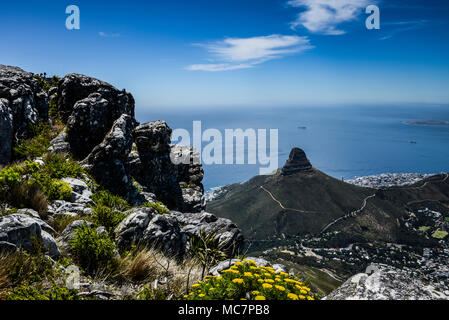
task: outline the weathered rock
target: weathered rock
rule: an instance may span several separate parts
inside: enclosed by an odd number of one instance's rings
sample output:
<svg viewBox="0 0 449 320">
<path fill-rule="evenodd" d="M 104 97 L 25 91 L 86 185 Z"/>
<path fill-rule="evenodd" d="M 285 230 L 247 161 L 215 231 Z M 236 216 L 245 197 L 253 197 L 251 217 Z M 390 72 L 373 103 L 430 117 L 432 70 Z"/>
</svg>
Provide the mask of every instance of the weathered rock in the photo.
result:
<svg viewBox="0 0 449 320">
<path fill-rule="evenodd" d="M 50 142 L 50 146 L 48 150 L 51 152 L 58 153 L 69 153 L 70 151 L 70 146 L 68 142 L 67 141 L 67 133 L 64 129 L 64 131 L 60 133 L 57 137 Z"/>
<path fill-rule="evenodd" d="M 9 162 L 11 158 L 12 154 L 12 146 L 14 134 L 13 120 L 13 116 L 12 111 L 9 107 L 9 101 L 5 99 L 1 98 L 0 101 L 0 164 L 5 164 Z"/>
<path fill-rule="evenodd" d="M 171 130 L 167 124 L 163 121 L 158 121 L 147 123 L 137 127 L 134 132 L 137 151 L 133 151 L 130 155 L 129 160 L 132 176 L 171 209 L 186 212 L 202 212 L 205 208 L 204 188 L 201 182 L 203 178 L 204 173 L 199 159 L 199 155 L 195 153 L 192 147 L 174 146 L 170 144 Z"/>
<path fill-rule="evenodd" d="M 202 234 L 210 234 L 215 233 L 215 240 L 219 248 L 229 256 L 234 256 L 240 253 L 243 246 L 244 237 L 240 229 L 229 219 L 219 218 L 212 214 L 207 212 L 197 213 L 183 213 L 172 211 L 169 216 L 176 218 L 182 227 L 182 231 L 189 237 L 193 235 L 198 236 Z"/>
<path fill-rule="evenodd" d="M 131 115 L 130 105 L 125 104 L 115 104 L 106 99 L 99 93 L 93 93 L 86 98 L 77 102 L 73 107 L 73 111 L 68 119 L 67 126 L 67 140 L 70 146 L 71 153 L 78 159 L 84 159 L 96 146 L 102 142 L 114 123 L 121 115 L 126 114 Z M 111 95 L 110 99 L 116 98 Z"/>
<path fill-rule="evenodd" d="M 16 140 L 29 137 L 29 125 L 38 123 L 39 119 L 47 120 L 49 106 L 47 93 L 40 87 L 38 80 L 34 78 L 32 73 L 25 72 L 21 68 L 0 65 L 0 150 L 0 164 L 8 163 L 11 159 L 11 150 L 13 145 Z"/>
<path fill-rule="evenodd" d="M 92 210 L 87 203 L 74 203 L 62 200 L 57 200 L 52 202 L 48 204 L 47 213 L 48 215 L 53 217 L 58 215 L 62 215 L 74 217 L 79 216 L 88 216 L 92 214 Z"/>
<path fill-rule="evenodd" d="M 123 114 L 127 114 L 134 118 L 134 98 L 124 90 L 120 91 L 111 85 L 107 83 L 94 78 L 79 74 L 69 74 L 60 80 L 58 91 L 59 109 L 63 121 L 65 124 L 74 110 L 74 107 L 77 102 L 86 98 L 95 93 L 99 93 L 103 99 L 107 100 L 111 110 L 113 121 L 119 118 Z"/>
<path fill-rule="evenodd" d="M 124 249 L 128 248 L 132 245 L 157 246 L 164 251 L 177 256 L 183 256 L 188 248 L 189 239 L 194 235 L 198 235 L 203 234 L 207 235 L 215 233 L 215 239 L 219 247 L 231 257 L 240 250 L 243 242 L 243 237 L 240 230 L 230 221 L 226 219 L 220 219 L 209 213 L 189 213 L 185 214 L 178 212 L 172 212 L 166 215 L 160 215 L 152 208 L 141 208 L 133 210 L 127 217 L 115 230 L 117 242 L 118 246 Z"/>
<path fill-rule="evenodd" d="M 60 253 L 55 241 L 51 235 L 47 232 L 55 232 L 51 227 L 41 220 L 25 214 L 12 214 L 6 216 L 0 217 L 0 241 L 10 243 L 18 248 L 22 248 L 29 251 L 34 249 L 34 241 L 42 241 L 43 249 L 52 257 L 59 257 Z"/>
<path fill-rule="evenodd" d="M 294 148 L 291 152 L 289 158 L 284 166 L 281 170 L 281 174 L 285 176 L 303 172 L 305 173 L 312 172 L 313 168 L 304 151 L 298 148 Z"/>
<path fill-rule="evenodd" d="M 182 257 L 185 252 L 187 240 L 185 234 L 182 233 L 177 220 L 172 217 L 158 214 L 156 210 L 152 208 L 142 208 L 133 211 L 115 230 L 118 247 L 125 249 L 133 245 L 148 247 L 155 247 L 162 250 L 165 253 L 178 257 Z"/>
<path fill-rule="evenodd" d="M 65 178 L 61 180 L 69 184 L 72 189 L 72 193 L 70 201 L 73 203 L 86 204 L 93 204 L 93 202 L 91 198 L 93 194 L 88 185 L 83 181 L 79 179 L 71 178 Z"/>
<path fill-rule="evenodd" d="M 34 218 L 40 219 L 40 215 L 35 210 L 24 208 L 26 209 L 20 209 L 15 213 L 20 214 L 28 215 Z"/>
<path fill-rule="evenodd" d="M 131 150 L 133 142 L 133 135 L 134 121 L 131 116 L 123 114 L 119 119 L 115 121 L 111 129 L 104 139 L 102 143 L 95 147 L 94 149 L 85 160 L 81 163 L 92 175 L 100 185 L 114 193 L 124 197 L 129 198 L 134 189 L 130 172 L 128 161 L 128 156 Z"/>
<path fill-rule="evenodd" d="M 324 300 L 445 300 L 449 299 L 449 288 L 443 284 L 437 283 L 428 283 L 412 272 L 408 270 L 401 270 L 390 266 L 378 264 L 372 264 L 367 269 L 365 273 L 361 273 L 354 276 L 333 292 L 324 298 Z"/>
</svg>

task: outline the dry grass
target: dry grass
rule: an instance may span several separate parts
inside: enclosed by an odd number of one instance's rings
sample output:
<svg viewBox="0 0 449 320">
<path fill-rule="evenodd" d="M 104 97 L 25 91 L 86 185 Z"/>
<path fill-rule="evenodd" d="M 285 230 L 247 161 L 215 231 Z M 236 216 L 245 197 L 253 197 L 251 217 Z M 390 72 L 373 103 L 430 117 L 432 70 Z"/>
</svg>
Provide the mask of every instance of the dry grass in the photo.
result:
<svg viewBox="0 0 449 320">
<path fill-rule="evenodd" d="M 152 283 L 153 287 L 156 282 L 157 289 L 163 291 L 169 296 L 178 297 L 183 295 L 192 284 L 201 280 L 202 267 L 199 263 L 193 260 L 187 260 L 179 263 L 175 258 L 165 256 L 159 251 L 155 249 L 145 249 L 139 251 L 135 250 L 124 257 L 120 259 L 117 274 L 113 277 L 119 280 L 146 285 Z"/>
<path fill-rule="evenodd" d="M 35 185 L 25 183 L 19 185 L 12 188 L 11 191 L 10 196 L 13 200 L 13 204 L 22 207 L 31 208 L 37 211 L 41 217 L 45 218 L 47 213 L 48 203 L 47 198 L 40 188 Z"/>
</svg>

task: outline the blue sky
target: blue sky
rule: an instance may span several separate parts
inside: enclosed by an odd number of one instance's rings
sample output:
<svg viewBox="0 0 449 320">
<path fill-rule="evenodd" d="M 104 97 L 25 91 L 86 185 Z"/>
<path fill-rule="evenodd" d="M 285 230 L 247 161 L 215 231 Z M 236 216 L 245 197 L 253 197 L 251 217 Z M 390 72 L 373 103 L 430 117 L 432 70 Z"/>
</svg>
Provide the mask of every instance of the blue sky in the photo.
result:
<svg viewBox="0 0 449 320">
<path fill-rule="evenodd" d="M 449 1 L 385 0 L 185 0 L 132 1 L 79 1 L 67 2 L 59 1 L 3 1 L 0 7 L 0 26 L 2 33 L 0 63 L 19 66 L 28 71 L 62 75 L 72 72 L 88 74 L 109 82 L 120 89 L 125 88 L 135 96 L 138 107 L 147 109 L 214 108 L 360 103 L 449 103 Z M 365 26 L 365 7 L 371 4 L 378 4 L 381 15 L 381 30 L 367 30 Z M 68 31 L 65 27 L 66 6 L 76 4 L 81 10 L 81 29 Z"/>
</svg>

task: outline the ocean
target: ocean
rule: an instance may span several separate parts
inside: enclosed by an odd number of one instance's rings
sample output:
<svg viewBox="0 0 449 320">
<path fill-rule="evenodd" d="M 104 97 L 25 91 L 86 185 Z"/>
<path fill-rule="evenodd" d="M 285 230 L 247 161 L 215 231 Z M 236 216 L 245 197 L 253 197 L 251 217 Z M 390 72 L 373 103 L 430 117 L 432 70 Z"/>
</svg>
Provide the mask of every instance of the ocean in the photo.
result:
<svg viewBox="0 0 449 320">
<path fill-rule="evenodd" d="M 352 179 L 357 177 L 385 173 L 440 173 L 449 171 L 449 126 L 439 125 L 421 125 L 407 124 L 407 121 L 429 120 L 440 121 L 449 121 L 449 105 L 403 105 L 359 106 L 350 106 L 317 106 L 290 108 L 248 108 L 221 110 L 162 110 L 154 108 L 135 108 L 139 111 L 136 116 L 141 123 L 158 120 L 165 120 L 172 129 L 180 128 L 188 130 L 192 134 L 193 121 L 201 121 L 203 130 L 211 128 L 218 129 L 224 135 L 224 129 L 279 129 L 279 167 L 283 166 L 294 146 L 304 150 L 314 167 L 336 178 Z M 259 165 L 204 165 L 205 176 L 203 181 L 206 191 L 216 187 L 245 181 L 259 174 Z"/>
</svg>

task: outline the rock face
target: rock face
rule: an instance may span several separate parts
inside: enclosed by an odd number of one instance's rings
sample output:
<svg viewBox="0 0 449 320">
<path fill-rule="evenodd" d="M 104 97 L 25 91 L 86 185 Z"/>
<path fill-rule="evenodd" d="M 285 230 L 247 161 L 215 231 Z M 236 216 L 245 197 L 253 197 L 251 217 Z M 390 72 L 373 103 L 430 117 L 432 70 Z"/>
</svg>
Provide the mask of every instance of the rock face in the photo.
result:
<svg viewBox="0 0 449 320">
<path fill-rule="evenodd" d="M 0 240 L 3 244 L 3 247 L 8 246 L 12 249 L 12 246 L 26 250 L 32 250 L 34 246 L 33 240 L 41 241 L 44 249 L 51 257 L 58 257 L 61 255 L 54 239 L 48 232 L 54 233 L 54 230 L 47 224 L 41 220 L 30 216 L 26 214 L 12 214 L 0 218 Z"/>
<path fill-rule="evenodd" d="M 229 256 L 234 256 L 240 253 L 243 246 L 244 238 L 240 230 L 230 219 L 218 218 L 214 215 L 206 212 L 198 213 L 182 213 L 173 211 L 170 215 L 176 218 L 176 219 L 182 226 L 182 231 L 189 237 L 194 236 L 200 236 L 201 233 L 209 234 L 216 233 L 215 240 L 220 248 L 224 252 Z"/>
<path fill-rule="evenodd" d="M 174 146 L 170 144 L 172 129 L 163 121 L 157 121 L 138 126 L 134 131 L 135 142 L 137 147 L 137 151 L 133 151 L 130 155 L 129 160 L 132 174 L 138 183 L 147 188 L 149 192 L 153 193 L 171 209 L 186 212 L 200 212 L 205 209 L 204 190 L 201 182 L 204 174 L 201 164 L 194 158 L 198 159 L 198 155 L 194 153 L 193 148 L 189 147 Z"/>
<path fill-rule="evenodd" d="M 208 213 L 197 213 L 185 214 L 177 212 L 172 212 L 166 215 L 161 215 L 151 208 L 141 208 L 133 211 L 128 216 L 115 230 L 117 243 L 120 248 L 127 249 L 132 245 L 139 245 L 151 247 L 154 246 L 161 248 L 164 252 L 180 257 L 184 256 L 188 248 L 189 239 L 194 235 L 199 235 L 201 230 L 207 234 L 216 232 L 215 240 L 220 248 L 230 256 L 240 251 L 243 241 L 243 237 L 240 231 L 231 221 L 224 219 L 219 219 L 213 215 Z"/>
<path fill-rule="evenodd" d="M 114 112 L 120 110 L 134 118 L 134 98 L 124 90 L 120 91 L 111 85 L 107 83 L 94 78 L 79 74 L 69 74 L 60 80 L 58 91 L 59 102 L 58 100 L 59 109 L 63 122 L 67 122 L 73 111 L 76 103 L 81 100 L 88 98 L 91 94 L 96 93 L 100 94 L 102 98 L 107 101 L 111 113 L 115 113 L 115 118 L 112 122 L 122 115 Z M 90 119 L 84 119 L 87 121 Z"/>
<path fill-rule="evenodd" d="M 354 276 L 347 281 L 339 288 L 323 299 L 328 300 L 445 300 L 449 299 L 449 288 L 439 283 L 428 284 L 418 276 L 410 271 L 397 269 L 390 266 L 376 264 L 372 264 L 367 269 L 365 273 L 361 273 Z"/>
<path fill-rule="evenodd" d="M 11 151 L 14 140 L 25 138 L 29 137 L 29 124 L 37 124 L 40 119 L 48 120 L 48 115 L 49 105 L 47 93 L 40 87 L 38 80 L 34 78 L 32 73 L 25 72 L 21 68 L 0 65 L 0 141 L 2 142 L 0 148 L 0 164 L 7 164 L 11 159 Z"/>
<path fill-rule="evenodd" d="M 82 163 L 84 166 L 103 187 L 125 198 L 129 198 L 132 191 L 132 179 L 129 168 L 128 160 L 128 156 L 131 150 L 133 142 L 133 136 L 134 120 L 128 115 L 122 114 L 120 118 L 115 121 L 111 129 L 104 139 L 102 143 L 96 146 L 86 159 Z"/>
<path fill-rule="evenodd" d="M 284 166 L 281 170 L 281 174 L 284 176 L 292 175 L 297 173 L 306 172 L 304 173 L 312 172 L 313 169 L 312 166 L 303 150 L 298 148 L 294 148 L 291 152 L 289 158 Z"/>
</svg>

